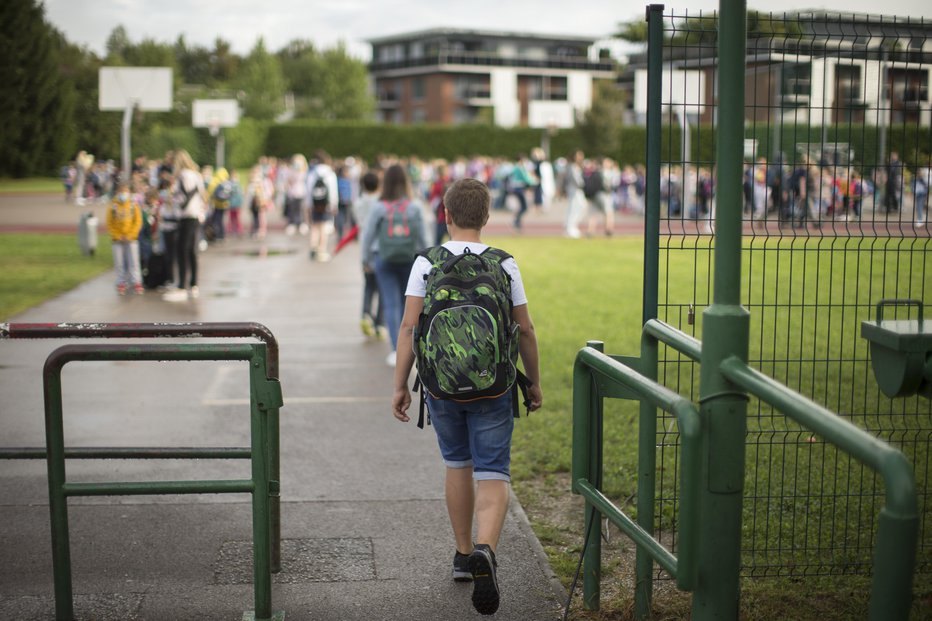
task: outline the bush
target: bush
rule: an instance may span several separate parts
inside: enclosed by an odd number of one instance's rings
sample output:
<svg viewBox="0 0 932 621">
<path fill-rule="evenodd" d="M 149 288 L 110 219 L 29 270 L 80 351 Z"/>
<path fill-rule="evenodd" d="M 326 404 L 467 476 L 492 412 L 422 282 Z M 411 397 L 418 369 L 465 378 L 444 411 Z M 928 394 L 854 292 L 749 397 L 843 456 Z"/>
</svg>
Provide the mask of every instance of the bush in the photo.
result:
<svg viewBox="0 0 932 621">
<path fill-rule="evenodd" d="M 543 130 L 532 128 L 502 128 L 489 125 L 470 125 L 450 126 L 428 125 L 401 126 L 363 123 L 334 123 L 297 122 L 269 127 L 266 151 L 271 155 L 286 157 L 294 153 L 310 154 L 317 149 L 323 149 L 336 158 L 355 154 L 373 162 L 379 154 L 450 159 L 477 154 L 513 158 L 519 153 L 527 153 L 533 148 L 541 144 Z M 561 130 L 551 138 L 551 151 L 554 157 L 565 154 L 579 146 L 578 133 L 574 130 Z"/>
<path fill-rule="evenodd" d="M 253 119 L 245 118 L 240 120 L 239 124 L 235 127 L 224 130 L 226 141 L 226 162 L 228 168 L 247 168 L 255 164 L 260 157 L 266 153 L 269 130 L 269 124 Z"/>
<path fill-rule="evenodd" d="M 140 137 L 134 137 L 132 148 L 134 154 L 145 154 L 150 158 L 160 158 L 168 151 L 180 149 L 186 149 L 194 160 L 201 165 L 214 162 L 214 141 L 207 130 L 203 130 L 188 126 L 181 126 L 167 127 L 160 124 L 154 124 L 150 131 Z"/>
</svg>

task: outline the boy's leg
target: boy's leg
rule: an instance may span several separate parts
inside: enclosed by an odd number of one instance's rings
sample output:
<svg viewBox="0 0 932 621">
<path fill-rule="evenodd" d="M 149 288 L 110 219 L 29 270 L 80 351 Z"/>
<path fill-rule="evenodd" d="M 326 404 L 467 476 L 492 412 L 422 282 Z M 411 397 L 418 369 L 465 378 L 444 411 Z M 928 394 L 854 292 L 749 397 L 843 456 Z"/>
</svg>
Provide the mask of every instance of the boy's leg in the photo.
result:
<svg viewBox="0 0 932 621">
<path fill-rule="evenodd" d="M 456 468 L 446 467 L 445 494 L 448 512 L 455 539 L 457 549 L 460 553 L 468 555 L 473 550 L 472 532 L 475 503 L 475 495 L 472 468 Z"/>
<path fill-rule="evenodd" d="M 509 482 L 502 480 L 478 480 L 475 507 L 477 526 L 476 544 L 488 544 L 494 553 L 499 541 L 507 511 L 509 499 Z"/>
</svg>

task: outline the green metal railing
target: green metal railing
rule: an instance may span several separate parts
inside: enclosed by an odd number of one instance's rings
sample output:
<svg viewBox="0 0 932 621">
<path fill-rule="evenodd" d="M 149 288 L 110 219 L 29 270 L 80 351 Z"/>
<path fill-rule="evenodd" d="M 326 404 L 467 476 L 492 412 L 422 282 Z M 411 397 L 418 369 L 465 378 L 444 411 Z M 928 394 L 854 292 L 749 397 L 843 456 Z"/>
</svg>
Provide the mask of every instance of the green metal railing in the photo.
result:
<svg viewBox="0 0 932 621">
<path fill-rule="evenodd" d="M 740 551 L 698 545 L 714 531 L 716 515 L 719 492 L 734 476 L 714 466 L 715 460 L 726 464 L 735 457 L 715 455 L 716 440 L 708 422 L 704 426 L 692 403 L 648 377 L 657 371 L 657 349 L 661 342 L 698 362 L 703 359 L 702 342 L 658 320 L 649 320 L 642 331 L 642 355 L 639 360 L 602 354 L 600 342 L 594 341 L 579 352 L 574 369 L 573 424 L 573 490 L 586 499 L 586 532 L 599 520 L 595 512 L 608 518 L 638 545 L 635 597 L 635 619 L 650 619 L 653 564 L 654 560 L 675 579 L 680 590 L 694 592 L 693 619 L 723 619 L 738 602 L 718 597 L 716 581 L 721 580 L 719 561 L 721 556 L 738 556 Z M 873 621 L 907 619 L 909 615 L 919 527 L 917 492 L 912 467 L 902 452 L 751 367 L 734 355 L 720 363 L 723 377 L 881 474 L 886 487 L 886 504 L 881 509 L 875 546 L 869 618 Z M 657 407 L 675 416 L 681 438 L 679 535 L 678 556 L 674 556 L 654 538 L 655 451 L 653 443 L 639 442 L 638 522 L 634 522 L 599 491 L 602 474 L 602 399 L 608 397 L 641 400 L 640 437 L 654 440 Z M 584 550 L 583 603 L 588 609 L 598 609 L 601 572 L 601 539 L 590 537 Z"/>
<path fill-rule="evenodd" d="M 77 323 L 0 323 L 0 340 L 74 339 L 241 338 L 254 338 L 266 344 L 268 377 L 272 380 L 279 379 L 279 346 L 274 334 L 263 324 L 254 322 L 110 323 L 84 322 Z M 66 448 L 65 457 L 75 459 L 249 459 L 250 451 L 246 448 L 107 448 Z M 271 541 L 273 574 L 281 571 L 280 450 L 280 419 L 278 406 L 268 411 L 271 487 Z M 0 451 L 0 459 L 44 459 L 47 451 L 39 448 L 3 447 Z"/>
<path fill-rule="evenodd" d="M 593 520 L 592 508 L 597 510 L 631 538 L 677 580 L 678 587 L 686 591 L 695 587 L 698 514 L 697 494 L 699 487 L 700 428 L 698 412 L 692 403 L 619 361 L 602 353 L 601 342 L 590 342 L 577 356 L 574 368 L 573 419 L 573 455 L 572 470 L 573 490 L 587 499 L 586 526 L 588 532 Z M 676 416 L 683 443 L 683 457 L 680 467 L 683 493 L 680 506 L 681 538 L 677 558 L 653 538 L 651 522 L 633 521 L 601 493 L 603 398 L 636 398 Z M 587 608 L 598 609 L 601 554 L 601 538 L 591 537 L 586 547 L 584 565 L 584 601 Z"/>
<path fill-rule="evenodd" d="M 886 504 L 881 508 L 876 541 L 874 546 L 873 581 L 871 592 L 870 619 L 876 621 L 907 619 L 910 611 L 919 527 L 917 492 L 912 466 L 903 453 L 814 402 L 791 390 L 736 358 L 728 358 L 721 366 L 722 374 L 737 385 L 814 432 L 883 476 L 886 490 Z"/>
<path fill-rule="evenodd" d="M 257 620 L 283 619 L 282 613 L 273 614 L 271 608 L 270 492 L 271 488 L 269 413 L 283 405 L 279 381 L 268 377 L 266 344 L 181 345 L 71 345 L 58 348 L 48 357 L 43 370 L 46 428 L 46 449 L 50 505 L 56 620 L 70 621 L 74 619 L 67 499 L 74 496 L 176 494 L 247 493 L 252 495 L 253 520 L 254 615 Z M 236 360 L 249 362 L 251 404 L 250 427 L 251 442 L 249 451 L 252 467 L 250 479 L 141 482 L 107 482 L 71 483 L 66 480 L 65 461 L 67 454 L 64 437 L 61 372 L 65 364 L 75 361 L 105 361 L 181 361 Z M 216 449 L 190 449 L 213 457 Z"/>
</svg>

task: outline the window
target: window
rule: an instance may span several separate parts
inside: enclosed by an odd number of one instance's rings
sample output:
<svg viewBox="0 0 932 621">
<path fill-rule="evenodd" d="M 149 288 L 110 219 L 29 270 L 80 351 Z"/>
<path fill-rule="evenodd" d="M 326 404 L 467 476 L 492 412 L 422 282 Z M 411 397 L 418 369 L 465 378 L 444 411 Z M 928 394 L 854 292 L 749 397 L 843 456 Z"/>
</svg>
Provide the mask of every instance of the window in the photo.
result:
<svg viewBox="0 0 932 621">
<path fill-rule="evenodd" d="M 412 99 L 417 100 L 422 100 L 425 96 L 425 86 L 423 78 L 418 77 L 412 79 Z"/>
<path fill-rule="evenodd" d="M 378 60 L 381 62 L 394 62 L 404 60 L 404 46 L 400 44 L 393 45 L 385 45 L 378 48 Z"/>
<path fill-rule="evenodd" d="M 519 76 L 519 80 L 524 80 L 527 86 L 528 100 L 537 101 L 566 101 L 568 97 L 567 81 L 567 77 L 551 76 Z"/>
<path fill-rule="evenodd" d="M 456 98 L 460 100 L 477 99 L 487 99 L 491 97 L 490 88 L 490 76 L 486 75 L 478 75 L 468 74 L 456 76 L 454 85 Z"/>
<path fill-rule="evenodd" d="M 789 63 L 782 66 L 782 74 L 781 97 L 783 104 L 791 106 L 795 104 L 801 105 L 808 103 L 810 95 L 811 67 L 810 63 Z"/>
<path fill-rule="evenodd" d="M 836 73 L 836 99 L 839 105 L 843 106 L 860 103 L 863 99 L 862 95 L 861 66 L 837 65 L 835 69 Z"/>
<path fill-rule="evenodd" d="M 857 65 L 835 65 L 834 118 L 836 123 L 863 123 L 866 105 L 863 100 L 862 67 Z"/>
</svg>

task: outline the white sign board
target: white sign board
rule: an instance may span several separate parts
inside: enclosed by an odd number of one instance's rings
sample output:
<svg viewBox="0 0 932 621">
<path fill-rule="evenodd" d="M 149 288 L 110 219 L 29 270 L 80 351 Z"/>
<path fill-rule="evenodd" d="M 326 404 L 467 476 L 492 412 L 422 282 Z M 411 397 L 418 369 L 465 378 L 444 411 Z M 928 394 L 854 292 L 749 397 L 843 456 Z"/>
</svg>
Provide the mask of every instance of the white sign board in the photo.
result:
<svg viewBox="0 0 932 621">
<path fill-rule="evenodd" d="M 128 105 L 136 106 L 144 111 L 169 111 L 173 108 L 172 85 L 172 69 L 167 67 L 101 67 L 99 71 L 99 109 L 106 111 L 124 111 Z"/>
<path fill-rule="evenodd" d="M 238 102 L 234 99 L 198 99 L 193 101 L 192 112 L 192 126 L 197 127 L 234 127 L 238 124 L 240 113 Z"/>
</svg>

